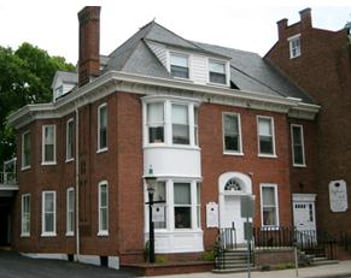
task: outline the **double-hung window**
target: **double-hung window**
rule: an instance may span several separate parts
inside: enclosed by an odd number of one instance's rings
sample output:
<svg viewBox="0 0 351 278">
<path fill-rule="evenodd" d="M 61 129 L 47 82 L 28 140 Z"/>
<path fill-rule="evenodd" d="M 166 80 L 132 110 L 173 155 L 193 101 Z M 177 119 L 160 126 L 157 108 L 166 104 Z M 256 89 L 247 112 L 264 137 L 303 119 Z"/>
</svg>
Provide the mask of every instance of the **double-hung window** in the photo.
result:
<svg viewBox="0 0 351 278">
<path fill-rule="evenodd" d="M 43 191 L 42 194 L 42 236 L 56 236 L 56 192 L 54 191 Z"/>
<path fill-rule="evenodd" d="M 163 143 L 164 141 L 164 103 L 162 102 L 157 102 L 155 103 L 148 103 L 147 106 L 147 116 L 148 138 L 148 142 L 151 143 Z"/>
<path fill-rule="evenodd" d="M 98 128 L 97 132 L 98 132 L 97 136 L 98 146 L 98 152 L 104 151 L 107 150 L 107 146 L 108 126 L 108 115 L 107 104 L 105 103 L 98 107 Z"/>
<path fill-rule="evenodd" d="M 291 131 L 292 149 L 293 165 L 296 166 L 305 166 L 304 142 L 303 135 L 303 129 L 302 125 L 291 124 Z"/>
<path fill-rule="evenodd" d="M 227 63 L 213 60 L 209 60 L 209 81 L 212 83 L 225 84 L 227 83 L 226 64 Z"/>
<path fill-rule="evenodd" d="M 30 131 L 29 131 L 22 133 L 22 163 L 21 167 L 22 169 L 26 169 L 30 168 L 31 162 L 31 148 L 30 143 L 31 145 L 30 138 Z"/>
<path fill-rule="evenodd" d="M 109 223 L 108 208 L 109 210 L 108 203 L 108 185 L 107 181 L 103 181 L 99 183 L 98 188 L 98 236 L 107 236 L 108 234 Z"/>
<path fill-rule="evenodd" d="M 66 124 L 66 161 L 69 161 L 73 159 L 74 155 L 73 156 L 74 151 L 73 146 L 74 148 L 74 132 L 73 134 L 74 127 L 74 123 L 73 119 L 69 119 Z"/>
<path fill-rule="evenodd" d="M 261 212 L 262 226 L 275 226 L 273 227 L 279 226 L 279 216 L 278 211 L 279 213 L 278 204 L 278 200 L 277 185 L 273 184 L 261 184 Z"/>
<path fill-rule="evenodd" d="M 258 137 L 259 145 L 258 143 L 259 151 L 259 155 L 266 156 L 275 156 L 275 146 L 274 129 L 274 125 L 273 118 L 269 117 L 258 116 L 257 120 L 258 126 Z"/>
<path fill-rule="evenodd" d="M 171 74 L 173 77 L 184 78 L 188 79 L 189 77 L 189 60 L 188 55 L 177 53 L 171 53 L 170 56 L 170 70 Z"/>
<path fill-rule="evenodd" d="M 75 202 L 74 200 L 75 196 L 74 193 L 74 189 L 71 187 L 67 189 L 66 196 L 66 236 L 73 236 L 74 234 L 74 229 L 75 217 L 74 212 L 75 214 L 74 206 Z"/>
<path fill-rule="evenodd" d="M 44 125 L 42 128 L 42 164 L 56 164 L 56 126 L 54 125 Z"/>
<path fill-rule="evenodd" d="M 178 229 L 191 228 L 191 217 L 192 213 L 191 208 L 192 208 L 191 203 L 191 184 L 189 183 L 174 183 L 174 208 L 175 228 Z"/>
<path fill-rule="evenodd" d="M 21 236 L 24 237 L 30 236 L 30 194 L 24 194 L 22 195 L 21 206 Z"/>
<path fill-rule="evenodd" d="M 301 41 L 300 39 L 301 35 L 300 34 L 293 36 L 289 38 L 288 37 L 289 47 L 290 59 L 293 59 L 299 57 L 301 54 Z"/>
<path fill-rule="evenodd" d="M 188 144 L 190 143 L 189 130 L 189 120 L 188 109 L 188 105 L 183 105 L 173 104 L 172 107 L 172 138 L 173 144 Z"/>
<path fill-rule="evenodd" d="M 242 153 L 241 139 L 240 120 L 240 116 L 239 114 L 229 113 L 224 113 L 223 116 L 223 122 L 224 144 L 224 152 L 229 153 L 239 154 Z"/>
<path fill-rule="evenodd" d="M 154 221 L 154 227 L 157 229 L 163 229 L 167 228 L 167 213 L 168 213 L 166 200 L 167 196 L 166 197 L 167 192 L 166 187 L 166 182 L 162 181 L 158 181 L 156 186 L 153 197 L 153 200 L 161 203 L 158 203 L 156 208 L 154 209 L 160 210 L 159 214 L 163 216 L 163 220 L 162 218 L 156 221 Z"/>
</svg>

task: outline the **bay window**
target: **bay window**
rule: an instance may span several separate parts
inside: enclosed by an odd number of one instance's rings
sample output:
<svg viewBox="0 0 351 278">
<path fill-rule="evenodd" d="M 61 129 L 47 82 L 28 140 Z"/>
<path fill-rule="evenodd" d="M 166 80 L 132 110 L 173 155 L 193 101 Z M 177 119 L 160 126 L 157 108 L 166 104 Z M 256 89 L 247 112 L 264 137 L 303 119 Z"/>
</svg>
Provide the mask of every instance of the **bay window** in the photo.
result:
<svg viewBox="0 0 351 278">
<path fill-rule="evenodd" d="M 188 111 L 188 107 L 187 105 L 183 105 L 173 104 L 172 107 L 172 140 L 173 144 L 189 144 L 189 126 Z"/>
<path fill-rule="evenodd" d="M 147 104 L 147 116 L 148 138 L 148 142 L 151 143 L 160 143 L 164 142 L 164 104 L 165 103 L 162 102 L 158 103 L 151 103 Z"/>
</svg>

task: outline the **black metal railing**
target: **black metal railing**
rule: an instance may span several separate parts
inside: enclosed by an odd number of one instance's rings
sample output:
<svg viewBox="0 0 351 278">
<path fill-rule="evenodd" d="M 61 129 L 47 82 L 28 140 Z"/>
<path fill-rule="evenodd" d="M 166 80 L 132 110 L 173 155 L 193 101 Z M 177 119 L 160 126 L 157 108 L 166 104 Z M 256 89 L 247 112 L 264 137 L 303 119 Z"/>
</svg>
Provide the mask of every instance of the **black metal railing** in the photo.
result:
<svg viewBox="0 0 351 278">
<path fill-rule="evenodd" d="M 253 233 L 255 248 L 259 248 L 261 249 L 268 248 L 266 249 L 277 247 L 289 247 L 293 246 L 294 240 L 294 233 L 295 231 L 293 227 L 284 227 L 281 226 L 277 227 L 253 227 Z"/>
<path fill-rule="evenodd" d="M 236 232 L 235 228 L 221 228 L 220 230 L 219 228 L 219 233 L 218 237 L 219 241 L 219 245 L 224 249 L 234 249 L 237 247 Z"/>
<path fill-rule="evenodd" d="M 340 231 L 337 241 L 338 246 L 342 247 L 344 251 L 345 251 L 351 254 L 351 234 L 347 232 L 342 231 L 341 233 Z"/>
</svg>

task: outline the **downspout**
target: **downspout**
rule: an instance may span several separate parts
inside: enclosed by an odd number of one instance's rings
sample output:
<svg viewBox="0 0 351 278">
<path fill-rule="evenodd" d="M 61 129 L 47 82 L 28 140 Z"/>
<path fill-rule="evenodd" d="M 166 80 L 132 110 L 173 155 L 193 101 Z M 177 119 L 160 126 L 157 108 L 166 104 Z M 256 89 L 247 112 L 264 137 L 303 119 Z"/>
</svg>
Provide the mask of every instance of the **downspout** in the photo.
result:
<svg viewBox="0 0 351 278">
<path fill-rule="evenodd" d="M 76 166 L 75 181 L 75 191 L 76 203 L 75 201 L 76 207 L 75 209 L 76 213 L 75 221 L 76 229 L 76 261 L 80 262 L 79 261 L 80 251 L 80 239 L 79 218 L 79 111 L 77 106 L 76 104 L 75 110 L 76 122 L 75 135 L 76 156 L 76 161 L 75 168 Z"/>
</svg>

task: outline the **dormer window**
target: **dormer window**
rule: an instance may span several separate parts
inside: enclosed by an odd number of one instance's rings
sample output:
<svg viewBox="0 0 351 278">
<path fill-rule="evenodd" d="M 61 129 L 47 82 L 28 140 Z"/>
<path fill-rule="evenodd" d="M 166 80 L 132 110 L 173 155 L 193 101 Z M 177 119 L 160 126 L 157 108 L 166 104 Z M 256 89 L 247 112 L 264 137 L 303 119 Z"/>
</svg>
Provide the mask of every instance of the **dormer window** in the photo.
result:
<svg viewBox="0 0 351 278">
<path fill-rule="evenodd" d="M 184 54 L 175 53 L 171 53 L 170 56 L 170 70 L 171 74 L 173 77 L 184 78 L 188 79 L 189 77 L 189 67 L 188 56 Z"/>
<path fill-rule="evenodd" d="M 209 81 L 212 83 L 225 84 L 227 83 L 226 70 L 226 63 L 224 62 L 212 60 L 209 60 Z"/>
<path fill-rule="evenodd" d="M 289 38 L 288 37 L 289 45 L 290 59 L 293 59 L 299 57 L 301 54 L 301 44 L 300 39 L 301 35 L 299 34 L 294 36 L 293 36 Z"/>
</svg>

